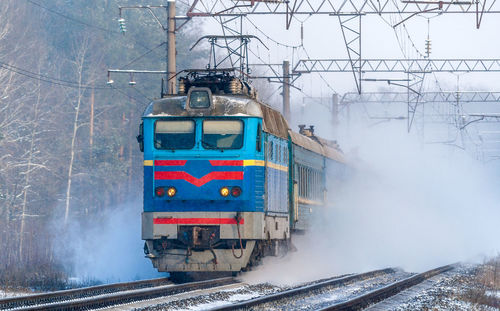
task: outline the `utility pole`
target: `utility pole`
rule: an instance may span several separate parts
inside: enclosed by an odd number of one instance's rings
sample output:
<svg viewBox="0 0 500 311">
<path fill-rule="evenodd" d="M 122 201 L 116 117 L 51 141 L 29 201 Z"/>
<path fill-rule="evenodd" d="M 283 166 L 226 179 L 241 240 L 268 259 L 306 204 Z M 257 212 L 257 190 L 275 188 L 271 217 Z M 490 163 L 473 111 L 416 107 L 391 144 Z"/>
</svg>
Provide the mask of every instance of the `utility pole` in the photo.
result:
<svg viewBox="0 0 500 311">
<path fill-rule="evenodd" d="M 290 73 L 289 75 L 290 70 L 290 66 L 289 61 L 283 61 L 283 109 L 283 113 L 285 117 L 288 122 L 291 122 L 290 115 Z"/>
<path fill-rule="evenodd" d="M 177 94 L 177 85 L 175 76 L 176 74 L 176 37 L 175 33 L 176 29 L 175 16 L 176 12 L 175 1 L 168 1 L 168 18 L 167 41 L 167 94 Z"/>
</svg>

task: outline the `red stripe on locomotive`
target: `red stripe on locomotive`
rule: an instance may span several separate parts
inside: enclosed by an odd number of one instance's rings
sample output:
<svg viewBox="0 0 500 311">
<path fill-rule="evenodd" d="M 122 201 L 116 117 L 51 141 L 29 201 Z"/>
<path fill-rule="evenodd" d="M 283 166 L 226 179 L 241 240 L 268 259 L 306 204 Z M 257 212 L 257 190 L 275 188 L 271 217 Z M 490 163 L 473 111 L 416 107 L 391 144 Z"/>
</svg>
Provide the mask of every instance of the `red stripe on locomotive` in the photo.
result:
<svg viewBox="0 0 500 311">
<path fill-rule="evenodd" d="M 154 218 L 153 221 L 154 224 L 179 224 L 183 225 L 194 224 L 215 225 L 224 224 L 237 224 L 236 218 Z M 244 224 L 244 220 L 242 217 L 239 221 L 239 224 Z"/>
</svg>

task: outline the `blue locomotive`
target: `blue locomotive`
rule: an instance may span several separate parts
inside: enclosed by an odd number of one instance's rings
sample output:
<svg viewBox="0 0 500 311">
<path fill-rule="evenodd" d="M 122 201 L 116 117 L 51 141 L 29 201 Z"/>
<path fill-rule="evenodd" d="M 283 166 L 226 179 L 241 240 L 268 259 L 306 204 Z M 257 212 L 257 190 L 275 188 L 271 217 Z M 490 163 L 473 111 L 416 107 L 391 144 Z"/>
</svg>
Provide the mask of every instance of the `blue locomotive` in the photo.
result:
<svg viewBox="0 0 500 311">
<path fill-rule="evenodd" d="M 313 128 L 301 128 L 299 134 L 290 130 L 287 122 L 281 113 L 258 101 L 251 86 L 226 72 L 212 71 L 193 71 L 180 80 L 179 94 L 156 99 L 147 107 L 142 118 L 138 140 L 144 155 L 144 211 L 142 215 L 142 237 L 145 241 L 144 251 L 158 271 L 179 272 L 238 272 L 258 263 L 263 256 L 280 254 L 289 248 L 292 233 L 308 229 L 313 212 L 324 205 L 328 186 L 344 174 L 346 166 L 342 153 L 335 143 L 321 139 L 314 135 Z"/>
</svg>

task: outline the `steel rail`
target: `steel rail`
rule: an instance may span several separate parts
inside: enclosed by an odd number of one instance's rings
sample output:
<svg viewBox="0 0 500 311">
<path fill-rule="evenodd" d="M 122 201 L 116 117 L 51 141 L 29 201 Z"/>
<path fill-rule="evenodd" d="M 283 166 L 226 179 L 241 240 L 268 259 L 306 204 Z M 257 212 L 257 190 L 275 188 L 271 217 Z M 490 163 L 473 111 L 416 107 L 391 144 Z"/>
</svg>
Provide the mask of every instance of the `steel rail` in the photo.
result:
<svg viewBox="0 0 500 311">
<path fill-rule="evenodd" d="M 327 286 L 340 285 L 346 284 L 348 282 L 367 279 L 380 275 L 394 273 L 395 269 L 391 268 L 374 271 L 337 278 L 328 279 L 328 280 L 297 288 L 262 297 L 228 305 L 217 307 L 209 310 L 211 311 L 232 310 L 244 309 L 253 307 L 267 303 L 302 294 L 316 290 Z"/>
<path fill-rule="evenodd" d="M 368 307 L 368 306 L 384 300 L 420 283 L 432 277 L 454 269 L 454 265 L 447 265 L 424 272 L 391 284 L 379 289 L 370 292 L 345 302 L 340 303 L 320 309 L 321 310 L 337 311 L 344 310 L 359 310 Z"/>
<path fill-rule="evenodd" d="M 129 282 L 116 283 L 80 288 L 57 291 L 46 293 L 0 299 L 0 310 L 8 308 L 14 308 L 17 306 L 27 306 L 36 304 L 52 302 L 65 299 L 71 299 L 71 297 L 77 298 L 81 298 L 89 296 L 126 290 L 144 288 L 172 283 L 166 278 L 158 278 L 156 279 L 152 279 Z"/>
<path fill-rule="evenodd" d="M 135 282 L 105 285 L 79 289 L 54 292 L 45 294 L 35 295 L 38 299 L 36 305 L 30 300 L 32 296 L 17 297 L 0 300 L 0 309 L 31 310 L 86 310 L 94 308 L 101 308 L 136 301 L 155 298 L 201 289 L 231 284 L 236 282 L 234 278 L 229 277 L 212 280 L 186 283 L 177 285 L 153 285 L 149 284 L 155 287 L 147 288 L 132 289 L 126 286 L 127 284 L 144 285 L 149 281 L 157 281 L 161 284 L 161 280 L 165 281 L 165 278 Z M 90 292 L 94 293 L 100 289 L 115 289 L 115 291 L 106 293 L 101 292 L 90 297 L 88 290 L 91 289 Z M 15 301 L 15 305 L 2 304 L 6 300 Z M 18 304 L 24 300 L 30 302 L 28 306 Z M 81 297 L 75 293 L 80 293 Z M 88 294 L 82 297 L 85 293 Z"/>
</svg>

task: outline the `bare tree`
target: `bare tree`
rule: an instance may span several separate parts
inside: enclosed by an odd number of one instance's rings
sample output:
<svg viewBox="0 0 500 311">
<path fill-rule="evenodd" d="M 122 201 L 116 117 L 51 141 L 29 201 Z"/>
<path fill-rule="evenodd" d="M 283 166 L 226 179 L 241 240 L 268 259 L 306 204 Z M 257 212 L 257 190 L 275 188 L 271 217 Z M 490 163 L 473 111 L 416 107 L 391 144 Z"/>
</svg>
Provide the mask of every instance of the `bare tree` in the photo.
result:
<svg viewBox="0 0 500 311">
<path fill-rule="evenodd" d="M 2 26 L 0 30 L 0 60 L 2 64 L 0 71 L 0 149 L 4 152 L 0 153 L 0 215 L 4 223 L 5 232 L 0 235 L 5 239 L 2 243 L 2 248 L 7 255 L 8 261 L 14 258 L 12 248 L 7 246 L 15 244 L 18 240 L 9 238 L 18 231 L 14 229 L 11 220 L 15 218 L 24 190 L 21 173 L 26 167 L 26 142 L 29 136 L 29 122 L 26 118 L 26 111 L 31 111 L 27 103 L 32 95 L 31 81 L 18 72 L 16 64 L 23 61 L 27 54 L 23 48 L 17 40 L 27 40 L 28 32 L 17 27 L 18 21 L 12 17 L 23 13 L 22 7 L 9 1 L 0 3 L 0 16 L 2 20 Z"/>
<path fill-rule="evenodd" d="M 46 112 L 42 111 L 42 88 L 41 81 L 37 80 L 35 84 L 36 96 L 33 107 L 33 118 L 31 122 L 31 130 L 29 134 L 29 146 L 26 152 L 27 163 L 25 171 L 23 172 L 24 176 L 23 198 L 21 208 L 21 216 L 20 214 L 21 222 L 19 232 L 19 260 L 23 261 L 23 248 L 25 232 L 25 224 L 27 216 L 39 216 L 37 215 L 28 215 L 28 194 L 31 187 L 32 175 L 39 169 L 50 170 L 45 164 L 44 161 L 36 161 L 40 152 L 38 144 L 40 144 L 39 136 L 43 131 L 39 131 L 40 124 L 40 120 Z M 38 72 L 40 73 L 40 68 Z"/>
<path fill-rule="evenodd" d="M 82 84 L 83 80 L 84 67 L 86 59 L 88 46 L 88 38 L 85 38 L 81 43 L 76 50 L 75 60 L 72 62 L 76 70 L 78 85 L 75 107 L 74 108 L 75 112 L 74 115 L 73 130 L 71 138 L 70 155 L 70 160 L 68 168 L 65 206 L 64 225 L 67 225 L 70 209 L 71 187 L 73 176 L 73 172 L 75 156 L 77 133 L 80 126 L 79 121 L 82 100 L 84 95 L 85 88 Z"/>
<path fill-rule="evenodd" d="M 88 126 L 91 121 L 92 125 L 89 134 L 89 146 L 92 147 L 93 142 L 94 118 L 96 115 L 94 109 L 94 97 L 93 86 L 95 83 L 96 72 L 100 61 L 92 57 L 89 52 L 93 43 L 90 39 L 88 34 L 85 34 L 81 40 L 75 44 L 74 53 L 75 57 L 71 62 L 74 69 L 78 87 L 75 92 L 67 93 L 67 98 L 73 100 L 74 116 L 72 126 L 72 131 L 69 155 L 69 164 L 67 170 L 67 176 L 65 202 L 64 224 L 67 225 L 70 213 L 71 205 L 72 184 L 75 176 L 75 162 L 77 154 L 82 149 L 78 147 L 78 130 L 84 126 Z M 90 93 L 90 105 L 85 105 L 84 102 L 87 98 L 88 90 L 92 90 Z M 84 118 L 82 114 L 85 108 L 90 108 L 88 118 Z M 92 155 L 90 149 L 88 154 Z"/>
</svg>

